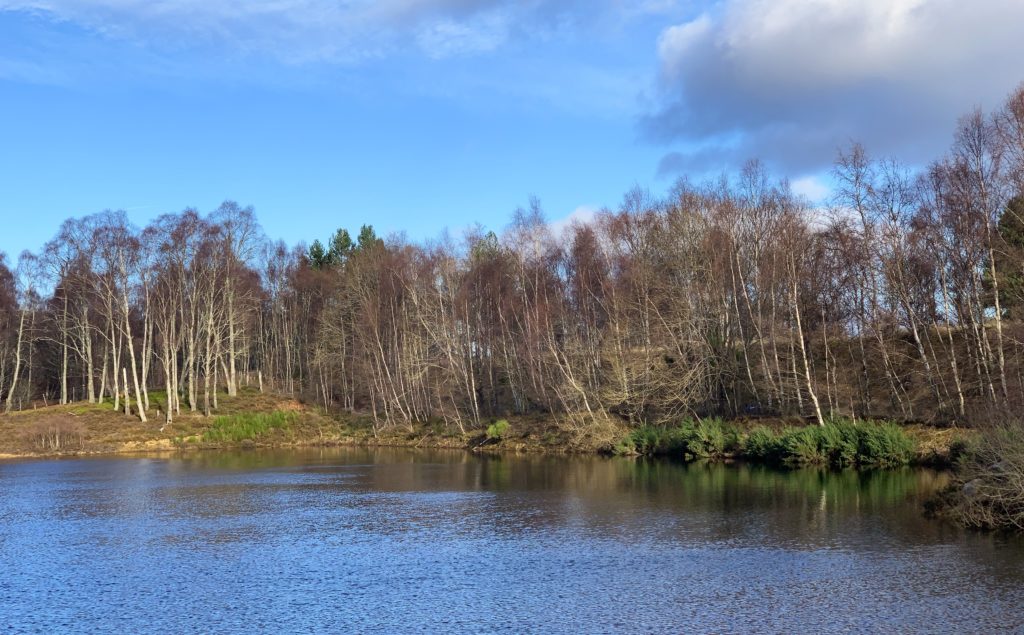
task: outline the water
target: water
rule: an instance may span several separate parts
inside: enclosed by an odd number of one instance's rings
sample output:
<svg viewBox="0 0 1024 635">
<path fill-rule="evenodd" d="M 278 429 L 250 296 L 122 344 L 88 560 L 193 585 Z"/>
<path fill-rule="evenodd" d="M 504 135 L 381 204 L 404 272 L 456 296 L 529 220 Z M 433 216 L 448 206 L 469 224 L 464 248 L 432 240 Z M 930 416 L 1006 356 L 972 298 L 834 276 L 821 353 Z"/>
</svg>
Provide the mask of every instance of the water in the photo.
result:
<svg viewBox="0 0 1024 635">
<path fill-rule="evenodd" d="M 240 633 L 267 632 L 881 632 L 1024 632 L 1024 541 L 964 532 L 921 517 L 922 501 L 945 480 L 942 474 L 918 470 L 872 473 L 779 472 L 753 467 L 684 465 L 619 459 L 544 457 L 480 457 L 460 452 L 344 450 L 282 453 L 207 453 L 181 457 L 0 462 L 0 632 Z"/>
</svg>

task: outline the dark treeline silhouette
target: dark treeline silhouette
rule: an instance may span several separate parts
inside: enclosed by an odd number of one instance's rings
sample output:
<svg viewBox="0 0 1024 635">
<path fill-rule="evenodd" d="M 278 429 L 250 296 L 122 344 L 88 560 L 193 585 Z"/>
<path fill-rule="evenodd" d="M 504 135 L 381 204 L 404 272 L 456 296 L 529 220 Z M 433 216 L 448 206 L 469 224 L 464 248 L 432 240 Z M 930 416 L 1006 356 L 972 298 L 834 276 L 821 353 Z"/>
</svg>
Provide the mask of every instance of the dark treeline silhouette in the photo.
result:
<svg viewBox="0 0 1024 635">
<path fill-rule="evenodd" d="M 801 415 L 821 421 L 835 415 L 976 424 L 1021 409 L 1024 393 L 1024 87 L 994 114 L 972 113 L 960 120 L 949 154 L 917 173 L 889 160 L 873 160 L 856 144 L 840 154 L 834 168 L 835 192 L 828 208 L 814 208 L 752 161 L 737 178 L 696 185 L 683 179 L 662 199 L 636 189 L 620 205 L 555 235 L 534 200 L 501 235 L 471 231 L 464 240 L 415 244 L 398 237 L 382 240 L 366 225 L 353 240 L 346 230 L 305 250 L 266 241 L 251 210 L 229 202 L 205 217 L 193 210 L 162 216 L 143 229 L 134 228 L 120 211 L 67 221 L 37 254 L 23 253 L 12 270 L 0 264 L 0 395 L 7 410 L 41 403 L 107 400 L 144 420 L 155 415 L 148 392 L 165 390 L 167 406 L 158 415 L 169 420 L 182 410 L 215 412 L 218 394 L 234 394 L 243 383 L 293 394 L 330 409 L 371 413 L 379 426 L 438 419 L 461 430 L 507 414 L 550 413 L 583 426 L 611 417 L 654 424 L 690 415 Z"/>
</svg>

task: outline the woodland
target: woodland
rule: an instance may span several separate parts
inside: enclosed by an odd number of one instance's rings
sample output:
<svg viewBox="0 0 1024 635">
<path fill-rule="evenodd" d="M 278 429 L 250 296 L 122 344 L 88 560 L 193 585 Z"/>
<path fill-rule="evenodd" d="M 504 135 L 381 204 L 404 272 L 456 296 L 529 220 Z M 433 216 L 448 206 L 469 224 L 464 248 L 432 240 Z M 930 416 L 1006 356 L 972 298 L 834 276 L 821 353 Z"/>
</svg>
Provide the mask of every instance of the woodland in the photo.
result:
<svg viewBox="0 0 1024 635">
<path fill-rule="evenodd" d="M 660 425 L 690 417 L 802 417 L 819 424 L 836 417 L 973 426 L 1015 418 L 1024 399 L 1024 86 L 993 112 L 971 111 L 956 124 L 947 154 L 920 168 L 873 156 L 856 143 L 839 152 L 832 173 L 834 191 L 826 205 L 813 205 L 754 160 L 734 176 L 698 183 L 683 178 L 663 196 L 634 188 L 613 208 L 556 232 L 534 199 L 499 233 L 472 228 L 461 237 L 415 242 L 398 235 L 380 238 L 370 224 L 295 248 L 266 238 L 252 209 L 229 201 L 207 214 L 189 208 L 136 228 L 122 211 L 109 211 L 65 221 L 43 248 L 0 261 L 0 401 L 5 412 L 70 401 L 108 402 L 140 419 L 170 422 L 183 411 L 216 414 L 219 396 L 250 385 L 287 394 L 330 411 L 366 413 L 379 429 L 428 420 L 463 431 L 500 416 L 551 415 L 584 427 L 612 418 L 630 425 Z M 156 391 L 166 396 L 159 409 L 149 403 Z"/>
</svg>

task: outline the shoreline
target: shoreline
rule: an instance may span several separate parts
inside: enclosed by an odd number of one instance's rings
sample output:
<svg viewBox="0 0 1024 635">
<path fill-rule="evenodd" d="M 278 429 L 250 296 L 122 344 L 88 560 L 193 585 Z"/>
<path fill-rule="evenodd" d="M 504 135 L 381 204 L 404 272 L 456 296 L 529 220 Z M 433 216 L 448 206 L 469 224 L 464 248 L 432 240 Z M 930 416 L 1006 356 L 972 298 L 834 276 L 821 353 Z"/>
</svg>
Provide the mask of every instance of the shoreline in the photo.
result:
<svg viewBox="0 0 1024 635">
<path fill-rule="evenodd" d="M 698 435 L 710 432 L 720 435 L 719 443 L 705 453 L 679 443 L 679 432 L 687 432 L 685 422 L 669 428 L 630 427 L 620 420 L 608 420 L 581 427 L 566 419 L 536 415 L 481 422 L 479 429 L 454 429 L 439 422 L 408 424 L 376 429 L 370 416 L 355 414 L 325 414 L 286 396 L 245 390 L 235 397 L 220 396 L 220 407 L 208 418 L 199 413 L 183 413 L 171 424 L 160 424 L 158 410 L 151 410 L 148 423 L 114 410 L 111 404 L 71 403 L 0 415 L 0 461 L 132 454 L 259 449 L 293 449 L 327 447 L 381 447 L 458 450 L 477 453 L 510 454 L 666 456 L 682 460 L 741 461 L 749 463 L 771 463 L 773 456 L 756 456 L 741 446 L 757 430 L 778 435 L 794 431 L 814 432 L 817 427 L 793 418 L 710 420 L 698 423 Z M 904 463 L 924 467 L 951 468 L 951 456 L 970 431 L 909 424 L 897 427 L 913 443 L 914 451 L 904 455 Z M 642 436 L 652 432 L 663 433 L 657 444 Z M 875 469 L 880 465 L 845 465 L 862 469 Z"/>
<path fill-rule="evenodd" d="M 0 451 L 0 461 L 38 460 L 101 457 L 125 457 L 155 455 L 186 455 L 211 452 L 261 451 L 272 450 L 303 450 L 341 448 L 387 448 L 417 450 L 445 450 L 494 455 L 596 456 L 636 458 L 661 458 L 689 463 L 702 462 L 727 464 L 740 463 L 771 466 L 786 469 L 805 467 L 821 467 L 826 469 L 853 469 L 860 471 L 887 469 L 886 466 L 850 466 L 838 468 L 827 465 L 791 465 L 774 463 L 745 456 L 728 455 L 708 457 L 689 457 L 669 452 L 633 453 L 619 454 L 606 448 L 565 445 L 546 445 L 530 439 L 492 440 L 482 433 L 455 437 L 439 437 L 432 433 L 421 434 L 405 431 L 389 431 L 378 435 L 346 434 L 328 437 L 281 440 L 246 440 L 238 442 L 213 442 L 177 443 L 171 438 L 124 442 L 117 446 L 41 451 Z M 906 467 L 951 470 L 955 464 L 949 457 L 951 443 L 932 437 L 928 450 L 920 449 Z M 936 437 L 947 431 L 938 429 Z"/>
</svg>

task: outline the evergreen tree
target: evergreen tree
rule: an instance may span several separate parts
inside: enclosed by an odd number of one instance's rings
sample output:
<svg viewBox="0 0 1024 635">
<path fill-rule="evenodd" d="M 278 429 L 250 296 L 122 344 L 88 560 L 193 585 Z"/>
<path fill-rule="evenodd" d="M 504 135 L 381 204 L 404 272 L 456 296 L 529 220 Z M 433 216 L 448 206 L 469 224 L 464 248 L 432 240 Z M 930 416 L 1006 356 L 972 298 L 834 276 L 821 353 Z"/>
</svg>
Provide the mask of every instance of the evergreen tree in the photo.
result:
<svg viewBox="0 0 1024 635">
<path fill-rule="evenodd" d="M 1024 196 L 1017 196 L 1010 200 L 1000 217 L 998 223 L 998 230 L 1002 244 L 996 251 L 996 269 L 999 281 L 999 295 L 1001 307 L 1006 317 L 1012 319 L 1024 319 Z"/>
<path fill-rule="evenodd" d="M 348 259 L 354 247 L 354 245 L 349 233 L 346 229 L 342 228 L 337 230 L 330 242 L 330 246 L 326 256 L 330 265 L 341 265 Z"/>
<path fill-rule="evenodd" d="M 311 267 L 318 270 L 322 268 L 326 263 L 326 253 L 322 244 L 319 240 L 314 240 L 309 249 L 308 255 Z"/>
<path fill-rule="evenodd" d="M 377 237 L 372 225 L 363 225 L 360 230 L 357 240 L 357 249 L 364 251 L 374 246 L 383 245 L 383 240 Z"/>
</svg>

